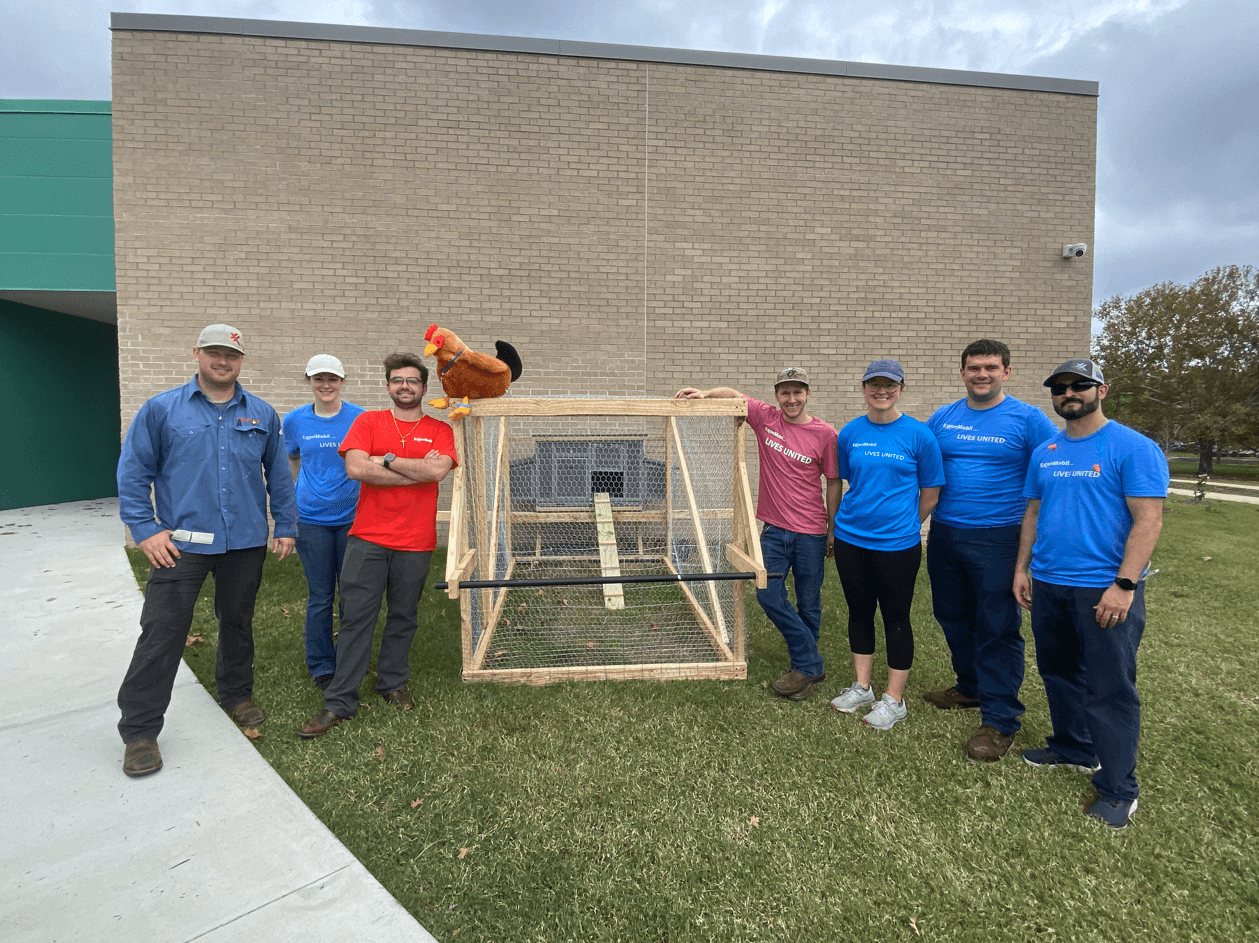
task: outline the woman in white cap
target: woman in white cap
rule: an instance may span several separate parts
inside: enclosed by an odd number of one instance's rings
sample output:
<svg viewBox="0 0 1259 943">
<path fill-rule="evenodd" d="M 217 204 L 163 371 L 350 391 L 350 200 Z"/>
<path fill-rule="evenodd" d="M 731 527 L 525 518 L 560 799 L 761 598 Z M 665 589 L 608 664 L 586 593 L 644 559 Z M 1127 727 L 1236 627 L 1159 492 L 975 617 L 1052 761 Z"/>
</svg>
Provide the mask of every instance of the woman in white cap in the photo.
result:
<svg viewBox="0 0 1259 943">
<path fill-rule="evenodd" d="M 941 454 L 936 437 L 925 424 L 900 412 L 896 406 L 904 387 L 904 371 L 897 361 L 882 359 L 869 364 L 861 383 L 868 412 L 846 424 L 837 436 L 840 477 L 850 482 L 834 520 L 834 557 L 849 610 L 848 630 L 856 681 L 832 700 L 831 707 L 848 714 L 864 704 L 875 704 L 862 721 L 884 731 L 907 716 L 903 695 L 914 653 L 910 611 L 921 554 L 920 526 L 937 502 L 945 480 Z M 871 682 L 875 644 L 874 614 L 880 609 L 885 629 L 888 675 L 885 693 L 876 701 Z"/>
<path fill-rule="evenodd" d="M 299 517 L 296 548 L 308 583 L 308 598 L 305 623 L 305 650 L 308 670 L 316 686 L 325 689 L 335 673 L 336 655 L 332 637 L 333 605 L 349 530 L 354 518 L 359 489 L 358 482 L 348 478 L 338 448 L 354 421 L 365 409 L 340 399 L 345 372 L 341 361 L 333 355 L 319 354 L 309 359 L 305 373 L 313 394 L 313 402 L 289 412 L 283 419 L 283 433 L 296 486 Z"/>
</svg>

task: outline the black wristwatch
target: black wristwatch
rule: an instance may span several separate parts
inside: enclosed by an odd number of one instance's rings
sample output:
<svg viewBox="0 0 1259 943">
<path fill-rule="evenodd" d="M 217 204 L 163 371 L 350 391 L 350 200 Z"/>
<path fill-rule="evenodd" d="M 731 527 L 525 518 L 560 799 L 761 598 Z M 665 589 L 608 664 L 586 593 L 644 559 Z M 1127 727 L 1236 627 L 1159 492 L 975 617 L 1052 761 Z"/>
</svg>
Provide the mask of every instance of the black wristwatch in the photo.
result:
<svg viewBox="0 0 1259 943">
<path fill-rule="evenodd" d="M 397 456 L 391 452 L 384 455 L 382 461 L 382 466 L 389 470 L 392 461 L 396 460 Z"/>
<path fill-rule="evenodd" d="M 1122 590 L 1129 591 L 1134 591 L 1137 587 L 1137 583 L 1126 578 L 1118 577 L 1114 581 L 1115 585 L 1119 586 Z"/>
</svg>

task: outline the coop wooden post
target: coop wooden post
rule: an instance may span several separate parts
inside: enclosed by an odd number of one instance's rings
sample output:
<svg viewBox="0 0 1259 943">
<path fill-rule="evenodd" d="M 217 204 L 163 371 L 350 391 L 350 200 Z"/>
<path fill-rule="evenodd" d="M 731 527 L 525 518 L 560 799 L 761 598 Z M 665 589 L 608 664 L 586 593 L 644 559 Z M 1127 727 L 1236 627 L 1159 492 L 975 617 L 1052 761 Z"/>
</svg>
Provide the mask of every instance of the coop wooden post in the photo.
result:
<svg viewBox="0 0 1259 943">
<path fill-rule="evenodd" d="M 745 424 L 740 417 L 735 417 L 732 441 L 733 464 L 732 489 L 733 532 L 735 545 L 741 547 L 746 546 L 753 523 L 746 518 L 741 509 L 739 470 L 743 462 L 745 445 Z M 734 637 L 732 647 L 737 660 L 746 660 L 746 644 L 745 582 L 740 580 L 735 583 L 734 592 Z M 741 565 L 735 560 L 735 566 Z"/>
<path fill-rule="evenodd" d="M 459 463 L 454 470 L 452 485 L 450 519 L 448 534 L 446 570 L 447 593 L 450 599 L 460 598 L 462 660 L 465 666 L 472 652 L 472 625 L 463 599 L 468 593 L 461 593 L 454 575 L 458 572 L 462 547 L 465 540 L 464 487 L 466 452 L 466 443 L 461 423 L 454 430 Z"/>
<path fill-rule="evenodd" d="M 666 558 L 669 550 L 673 545 L 673 503 L 672 472 L 673 471 L 671 425 L 673 421 L 671 417 L 664 419 L 665 470 L 665 536 Z"/>
<path fill-rule="evenodd" d="M 471 486 L 469 490 L 476 547 L 483 565 L 482 572 L 493 571 L 494 559 L 482 556 L 491 545 L 489 526 L 487 515 L 489 509 L 486 480 L 488 471 L 484 438 L 484 420 L 474 413 L 463 420 L 463 424 L 471 426 L 466 433 L 469 438 L 470 472 L 469 478 Z M 480 611 L 483 623 L 492 606 L 492 590 L 482 589 L 479 596 Z"/>
<path fill-rule="evenodd" d="M 670 417 L 669 421 L 673 438 L 677 448 L 679 468 L 690 510 L 697 543 L 705 573 L 714 572 L 691 480 L 675 417 Z M 713 616 L 720 630 L 723 640 L 728 644 L 729 636 L 715 584 L 711 582 L 705 582 L 713 609 Z"/>
</svg>

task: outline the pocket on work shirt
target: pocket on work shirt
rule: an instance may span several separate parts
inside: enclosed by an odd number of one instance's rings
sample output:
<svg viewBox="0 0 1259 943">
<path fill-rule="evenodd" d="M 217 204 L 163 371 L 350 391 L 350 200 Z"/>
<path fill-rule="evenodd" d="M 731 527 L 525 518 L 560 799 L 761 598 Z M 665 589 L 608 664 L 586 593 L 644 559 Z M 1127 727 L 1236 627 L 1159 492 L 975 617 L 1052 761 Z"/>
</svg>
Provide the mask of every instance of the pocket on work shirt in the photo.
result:
<svg viewBox="0 0 1259 943">
<path fill-rule="evenodd" d="M 246 417 L 237 417 L 233 427 L 236 437 L 233 450 L 237 460 L 250 463 L 261 462 L 266 449 L 268 430 L 259 422 Z"/>
</svg>

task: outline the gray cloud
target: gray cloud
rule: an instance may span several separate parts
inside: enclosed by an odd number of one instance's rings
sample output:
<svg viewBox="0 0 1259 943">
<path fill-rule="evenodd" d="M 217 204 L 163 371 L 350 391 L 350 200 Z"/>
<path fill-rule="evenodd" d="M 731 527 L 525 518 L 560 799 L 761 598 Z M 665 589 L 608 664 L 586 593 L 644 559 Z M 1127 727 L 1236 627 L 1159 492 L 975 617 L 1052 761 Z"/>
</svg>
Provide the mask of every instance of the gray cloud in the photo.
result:
<svg viewBox="0 0 1259 943">
<path fill-rule="evenodd" d="M 109 10 L 174 13 L 352 24 L 797 56 L 1092 79 L 1100 82 L 1094 298 L 1134 292 L 1161 280 L 1187 281 L 1217 265 L 1259 263 L 1259 108 L 1259 66 L 1251 48 L 1259 29 L 1259 5 L 1250 0 L 1096 0 L 1083 4 L 1047 4 L 1040 0 L 912 0 L 893 5 L 886 0 L 628 0 L 614 4 L 561 0 L 178 0 L 157 9 L 101 0 L 10 0 L 0 41 L 0 98 L 109 98 Z"/>
</svg>

